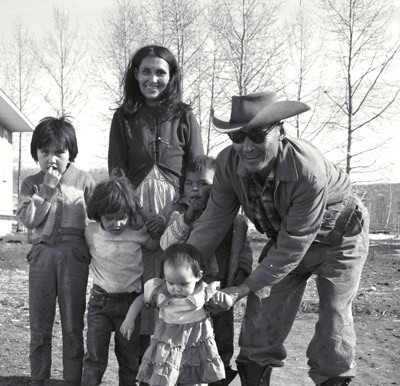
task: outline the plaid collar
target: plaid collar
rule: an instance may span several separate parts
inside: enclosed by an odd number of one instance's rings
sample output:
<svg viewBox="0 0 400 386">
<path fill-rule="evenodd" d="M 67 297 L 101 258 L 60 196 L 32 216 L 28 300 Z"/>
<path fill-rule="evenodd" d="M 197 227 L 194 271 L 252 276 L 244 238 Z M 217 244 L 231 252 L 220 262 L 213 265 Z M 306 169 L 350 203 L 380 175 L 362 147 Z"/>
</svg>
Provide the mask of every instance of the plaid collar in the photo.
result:
<svg viewBox="0 0 400 386">
<path fill-rule="evenodd" d="M 252 173 L 248 175 L 248 186 L 249 206 L 254 214 L 254 223 L 258 231 L 262 233 L 266 233 L 268 237 L 276 239 L 277 233 L 280 229 L 282 220 L 280 217 L 274 202 L 274 195 L 275 183 L 274 181 L 275 173 L 274 169 L 269 175 L 265 181 L 261 181 L 256 173 Z"/>
</svg>

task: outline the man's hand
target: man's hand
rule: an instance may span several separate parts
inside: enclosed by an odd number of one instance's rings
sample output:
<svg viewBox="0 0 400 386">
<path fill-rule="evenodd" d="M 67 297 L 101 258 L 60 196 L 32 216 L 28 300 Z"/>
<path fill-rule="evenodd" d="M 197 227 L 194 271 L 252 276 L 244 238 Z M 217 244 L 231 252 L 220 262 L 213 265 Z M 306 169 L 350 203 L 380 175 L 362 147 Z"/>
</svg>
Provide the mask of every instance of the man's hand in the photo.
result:
<svg viewBox="0 0 400 386">
<path fill-rule="evenodd" d="M 55 188 L 58 184 L 60 180 L 62 175 L 58 170 L 58 169 L 52 166 L 50 166 L 45 174 L 43 183 L 53 188 Z"/>
<path fill-rule="evenodd" d="M 192 200 L 189 206 L 184 215 L 184 221 L 187 225 L 191 225 L 200 217 L 203 212 L 205 208 L 205 207 L 203 203 L 200 199 L 195 199 L 193 200 Z"/>
<path fill-rule="evenodd" d="M 233 299 L 234 303 L 235 303 L 240 299 L 246 296 L 247 296 L 250 291 L 250 290 L 245 284 L 241 284 L 243 285 L 237 286 L 229 287 L 221 289 L 220 291 L 230 295 Z"/>
</svg>

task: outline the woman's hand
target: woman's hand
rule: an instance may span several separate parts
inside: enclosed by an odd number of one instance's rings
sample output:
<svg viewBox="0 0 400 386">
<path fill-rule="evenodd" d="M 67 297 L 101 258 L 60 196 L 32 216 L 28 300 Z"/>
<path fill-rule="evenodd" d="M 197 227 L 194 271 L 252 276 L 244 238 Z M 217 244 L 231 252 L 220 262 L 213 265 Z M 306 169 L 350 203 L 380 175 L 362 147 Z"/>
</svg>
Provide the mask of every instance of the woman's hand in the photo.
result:
<svg viewBox="0 0 400 386">
<path fill-rule="evenodd" d="M 145 226 L 144 221 L 141 215 L 137 213 L 135 213 L 133 218 L 132 221 L 131 227 L 135 230 L 139 230 Z"/>
<path fill-rule="evenodd" d="M 149 233 L 159 235 L 159 236 L 163 233 L 165 225 L 165 218 L 162 216 L 158 215 L 151 218 L 146 222 L 146 226 Z"/>
</svg>

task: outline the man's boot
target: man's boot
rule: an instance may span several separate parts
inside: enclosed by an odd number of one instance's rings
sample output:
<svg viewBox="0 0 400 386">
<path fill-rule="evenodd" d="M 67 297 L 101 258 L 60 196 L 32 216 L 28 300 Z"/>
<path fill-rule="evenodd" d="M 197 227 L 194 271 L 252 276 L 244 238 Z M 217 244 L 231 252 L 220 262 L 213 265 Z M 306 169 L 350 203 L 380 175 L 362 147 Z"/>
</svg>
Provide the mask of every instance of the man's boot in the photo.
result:
<svg viewBox="0 0 400 386">
<path fill-rule="evenodd" d="M 272 370 L 272 366 L 265 366 L 263 367 L 254 362 L 237 362 L 237 367 L 241 381 L 241 386 L 270 386 L 270 379 Z"/>
<path fill-rule="evenodd" d="M 330 378 L 321 384 L 316 386 L 346 386 L 350 384 L 351 380 L 351 378 L 335 377 L 331 378 Z"/>
</svg>

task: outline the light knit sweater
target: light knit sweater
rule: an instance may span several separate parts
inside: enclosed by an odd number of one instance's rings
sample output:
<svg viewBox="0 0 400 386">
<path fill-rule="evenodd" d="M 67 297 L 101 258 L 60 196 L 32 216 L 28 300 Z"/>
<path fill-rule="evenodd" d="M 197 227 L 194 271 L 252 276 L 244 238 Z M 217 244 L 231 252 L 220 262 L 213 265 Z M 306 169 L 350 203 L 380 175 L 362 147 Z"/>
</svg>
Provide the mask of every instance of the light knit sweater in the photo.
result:
<svg viewBox="0 0 400 386">
<path fill-rule="evenodd" d="M 97 285 L 109 293 L 122 293 L 141 292 L 142 284 L 143 267 L 142 256 L 142 246 L 154 251 L 159 245 L 159 240 L 152 239 L 144 227 L 139 230 L 135 230 L 129 227 L 124 230 L 121 234 L 115 235 L 105 231 L 99 222 L 93 222 L 88 224 L 85 230 L 85 237 L 91 256 L 91 268 L 93 276 L 93 284 Z"/>
<path fill-rule="evenodd" d="M 87 221 L 86 210 L 86 205 L 94 189 L 95 183 L 92 177 L 88 173 L 77 168 L 73 164 L 69 164 L 69 166 L 62 176 L 58 184 L 54 188 L 43 183 L 45 174 L 41 171 L 24 179 L 21 186 L 21 196 L 17 211 L 18 219 L 29 229 L 33 229 L 32 238 L 32 243 L 37 244 L 41 242 L 52 244 L 57 242 L 59 236 L 68 235 L 78 235 L 83 237 L 84 228 Z"/>
</svg>

